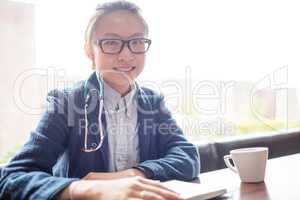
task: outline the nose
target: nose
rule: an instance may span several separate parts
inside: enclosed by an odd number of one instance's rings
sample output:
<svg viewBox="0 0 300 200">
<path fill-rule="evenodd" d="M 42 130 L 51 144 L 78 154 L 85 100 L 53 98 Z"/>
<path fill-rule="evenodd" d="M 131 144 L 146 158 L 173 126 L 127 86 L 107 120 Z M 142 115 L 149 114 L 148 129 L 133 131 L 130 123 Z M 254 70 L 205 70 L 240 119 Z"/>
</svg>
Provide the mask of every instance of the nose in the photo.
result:
<svg viewBox="0 0 300 200">
<path fill-rule="evenodd" d="M 119 53 L 118 58 L 120 61 L 129 61 L 133 59 L 134 59 L 134 55 L 130 50 L 128 46 L 128 44 L 129 43 L 125 44 L 121 52 Z"/>
</svg>

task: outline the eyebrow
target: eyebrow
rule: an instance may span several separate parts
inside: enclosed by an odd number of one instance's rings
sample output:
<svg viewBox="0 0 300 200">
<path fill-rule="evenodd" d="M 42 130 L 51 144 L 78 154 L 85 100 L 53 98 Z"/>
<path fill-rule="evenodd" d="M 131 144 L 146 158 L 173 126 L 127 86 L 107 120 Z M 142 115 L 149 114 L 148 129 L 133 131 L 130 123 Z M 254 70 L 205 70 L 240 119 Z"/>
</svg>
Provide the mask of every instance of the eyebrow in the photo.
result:
<svg viewBox="0 0 300 200">
<path fill-rule="evenodd" d="M 105 33 L 104 35 L 106 36 L 110 36 L 114 37 L 123 38 L 123 37 L 115 33 Z M 129 36 L 128 38 L 139 36 L 143 36 L 146 34 L 139 32 L 141 33 L 135 33 Z"/>
</svg>

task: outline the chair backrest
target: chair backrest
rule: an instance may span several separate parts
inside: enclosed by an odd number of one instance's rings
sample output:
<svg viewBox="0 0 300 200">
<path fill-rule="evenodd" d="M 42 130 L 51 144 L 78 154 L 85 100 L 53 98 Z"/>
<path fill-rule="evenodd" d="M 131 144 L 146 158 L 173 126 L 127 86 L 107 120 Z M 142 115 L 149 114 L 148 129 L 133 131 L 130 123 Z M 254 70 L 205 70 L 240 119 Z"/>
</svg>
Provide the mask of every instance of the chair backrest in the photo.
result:
<svg viewBox="0 0 300 200">
<path fill-rule="evenodd" d="M 200 153 L 201 168 L 201 172 L 206 172 L 214 170 L 221 169 L 226 167 L 223 160 L 223 156 L 229 154 L 230 150 L 240 148 L 252 147 L 257 146 L 263 146 L 269 148 L 269 158 L 273 158 L 292 154 L 296 153 L 300 153 L 300 131 L 296 131 L 298 132 L 285 133 L 257 135 L 253 136 L 253 135 L 241 137 L 235 137 L 227 139 L 222 139 L 218 140 L 213 143 L 206 144 L 202 144 L 198 145 L 199 155 Z"/>
<path fill-rule="evenodd" d="M 216 169 L 218 168 L 216 160 L 220 159 L 217 151 L 216 146 L 214 143 L 208 143 L 206 144 L 198 144 L 198 149 L 200 156 L 201 172 L 211 171 Z"/>
</svg>

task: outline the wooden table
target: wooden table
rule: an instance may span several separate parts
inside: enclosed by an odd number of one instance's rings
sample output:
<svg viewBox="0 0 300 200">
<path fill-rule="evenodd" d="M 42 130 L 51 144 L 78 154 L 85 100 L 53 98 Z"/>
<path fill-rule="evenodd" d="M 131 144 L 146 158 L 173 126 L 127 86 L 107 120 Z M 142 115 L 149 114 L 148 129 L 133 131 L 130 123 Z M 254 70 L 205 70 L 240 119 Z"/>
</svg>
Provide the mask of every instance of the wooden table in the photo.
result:
<svg viewBox="0 0 300 200">
<path fill-rule="evenodd" d="M 213 184 L 222 186 L 227 188 L 228 192 L 224 196 L 214 199 L 217 200 L 284 200 L 300 200 L 300 154 L 294 154 L 292 155 L 286 156 L 268 160 L 266 169 L 266 173 L 265 182 L 261 183 L 250 183 L 252 184 L 241 183 L 239 178 L 237 174 L 228 169 L 224 169 L 200 174 L 200 178 L 201 184 Z"/>
</svg>

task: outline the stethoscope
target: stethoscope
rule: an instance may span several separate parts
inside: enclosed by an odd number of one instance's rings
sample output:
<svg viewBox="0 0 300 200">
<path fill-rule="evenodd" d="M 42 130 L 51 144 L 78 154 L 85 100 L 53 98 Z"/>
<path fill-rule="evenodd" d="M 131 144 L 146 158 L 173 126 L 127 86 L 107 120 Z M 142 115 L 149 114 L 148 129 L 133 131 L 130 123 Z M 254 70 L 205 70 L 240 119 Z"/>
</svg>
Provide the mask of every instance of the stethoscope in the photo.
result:
<svg viewBox="0 0 300 200">
<path fill-rule="evenodd" d="M 85 122 L 84 137 L 84 146 L 82 149 L 83 152 L 94 152 L 100 149 L 103 143 L 104 139 L 104 134 L 101 119 L 102 114 L 104 106 L 104 86 L 103 79 L 100 75 L 95 72 L 96 74 L 99 86 L 99 90 L 93 88 L 89 88 L 90 80 L 94 75 L 94 74 L 88 79 L 85 81 L 83 90 L 85 102 L 84 107 L 84 118 Z M 90 96 L 90 92 L 94 90 L 96 90 L 99 94 L 97 95 L 99 99 L 99 112 L 98 116 L 99 130 L 100 141 L 96 147 L 88 147 L 88 124 L 89 126 L 88 118 L 87 114 L 88 115 L 87 111 L 89 104 Z"/>
</svg>

